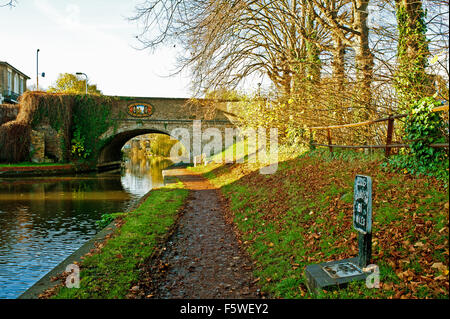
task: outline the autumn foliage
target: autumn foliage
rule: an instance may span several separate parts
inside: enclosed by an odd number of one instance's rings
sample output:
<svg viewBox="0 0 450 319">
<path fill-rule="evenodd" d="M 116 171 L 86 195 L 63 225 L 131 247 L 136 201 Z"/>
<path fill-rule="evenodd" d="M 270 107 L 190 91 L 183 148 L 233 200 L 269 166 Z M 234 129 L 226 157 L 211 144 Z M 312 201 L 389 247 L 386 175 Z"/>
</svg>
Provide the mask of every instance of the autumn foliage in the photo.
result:
<svg viewBox="0 0 450 319">
<path fill-rule="evenodd" d="M 348 288 L 321 292 L 320 298 L 448 298 L 449 290 L 448 264 L 449 260 L 448 240 L 449 236 L 448 220 L 449 216 L 448 190 L 437 180 L 430 178 L 416 178 L 407 174 L 384 171 L 380 167 L 380 161 L 360 159 L 356 161 L 336 158 L 332 159 L 325 153 L 317 151 L 279 163 L 279 170 L 274 175 L 260 175 L 254 164 L 238 164 L 200 168 L 213 183 L 221 188 L 229 205 L 229 217 L 236 225 L 240 241 L 256 262 L 255 273 L 263 290 L 272 297 L 291 298 L 314 298 L 307 290 L 303 273 L 306 265 L 358 256 L 357 233 L 352 226 L 353 185 L 355 174 L 371 175 L 373 181 L 373 224 L 372 263 L 380 267 L 380 289 L 368 289 L 363 282 L 351 284 Z"/>
</svg>

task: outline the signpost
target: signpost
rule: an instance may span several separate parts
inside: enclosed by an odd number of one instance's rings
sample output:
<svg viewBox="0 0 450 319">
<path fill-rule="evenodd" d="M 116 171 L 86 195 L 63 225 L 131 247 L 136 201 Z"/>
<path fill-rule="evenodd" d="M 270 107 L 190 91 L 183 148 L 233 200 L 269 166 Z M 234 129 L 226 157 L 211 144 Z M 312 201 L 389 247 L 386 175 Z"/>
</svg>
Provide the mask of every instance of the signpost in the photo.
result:
<svg viewBox="0 0 450 319">
<path fill-rule="evenodd" d="M 359 255 L 358 262 L 360 267 L 366 267 L 371 257 L 371 240 L 372 236 L 371 232 L 372 222 L 372 179 L 368 176 L 357 175 L 355 179 L 354 188 L 353 218 L 353 227 L 359 232 L 358 237 Z"/>
<path fill-rule="evenodd" d="M 338 286 L 342 286 L 352 281 L 361 280 L 365 280 L 369 275 L 362 270 L 368 265 L 371 257 L 371 241 L 372 235 L 371 231 L 372 223 L 372 179 L 368 176 L 358 175 L 355 177 L 354 190 L 353 215 L 353 228 L 358 231 L 358 240 L 359 252 L 358 257 L 337 261 L 332 261 L 319 264 L 308 265 L 305 270 L 308 289 L 313 292 L 316 292 L 327 287 Z"/>
</svg>

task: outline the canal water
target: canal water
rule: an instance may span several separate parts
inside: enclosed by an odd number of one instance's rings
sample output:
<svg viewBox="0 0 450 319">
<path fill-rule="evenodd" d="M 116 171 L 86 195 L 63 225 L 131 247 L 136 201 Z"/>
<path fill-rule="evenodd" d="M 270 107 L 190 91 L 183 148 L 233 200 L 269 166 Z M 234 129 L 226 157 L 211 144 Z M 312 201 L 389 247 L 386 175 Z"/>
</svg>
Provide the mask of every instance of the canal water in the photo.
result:
<svg viewBox="0 0 450 319">
<path fill-rule="evenodd" d="M 72 176 L 11 179 L 0 179 L 0 299 L 16 298 L 57 265 L 101 230 L 96 223 L 103 214 L 124 211 L 135 203 L 150 190 L 163 184 L 162 170 L 171 165 L 170 161 L 159 158 L 135 159 L 127 160 L 123 169 L 112 172 Z"/>
</svg>

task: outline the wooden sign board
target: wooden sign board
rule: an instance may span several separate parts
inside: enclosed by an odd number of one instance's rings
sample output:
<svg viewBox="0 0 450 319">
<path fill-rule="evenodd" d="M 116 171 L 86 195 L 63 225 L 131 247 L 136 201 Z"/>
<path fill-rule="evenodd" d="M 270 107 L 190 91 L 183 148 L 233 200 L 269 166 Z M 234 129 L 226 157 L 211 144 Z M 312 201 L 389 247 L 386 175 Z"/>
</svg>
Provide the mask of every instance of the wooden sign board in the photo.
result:
<svg viewBox="0 0 450 319">
<path fill-rule="evenodd" d="M 372 221 L 372 179 L 368 176 L 358 175 L 355 177 L 354 190 L 353 217 L 353 227 L 358 231 L 363 234 L 371 233 Z"/>
</svg>

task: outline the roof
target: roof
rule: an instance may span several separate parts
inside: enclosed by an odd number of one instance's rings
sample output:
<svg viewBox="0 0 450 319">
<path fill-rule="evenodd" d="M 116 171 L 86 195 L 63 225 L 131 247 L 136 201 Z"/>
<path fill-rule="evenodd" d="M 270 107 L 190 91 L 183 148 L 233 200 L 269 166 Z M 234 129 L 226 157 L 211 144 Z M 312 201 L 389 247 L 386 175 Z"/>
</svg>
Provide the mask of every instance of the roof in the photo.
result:
<svg viewBox="0 0 450 319">
<path fill-rule="evenodd" d="M 28 79 L 29 79 L 31 78 L 19 70 L 8 63 L 3 61 L 0 61 L 0 65 L 6 65 L 6 66 L 11 68 L 15 70 L 13 71 L 15 71 Z"/>
</svg>

